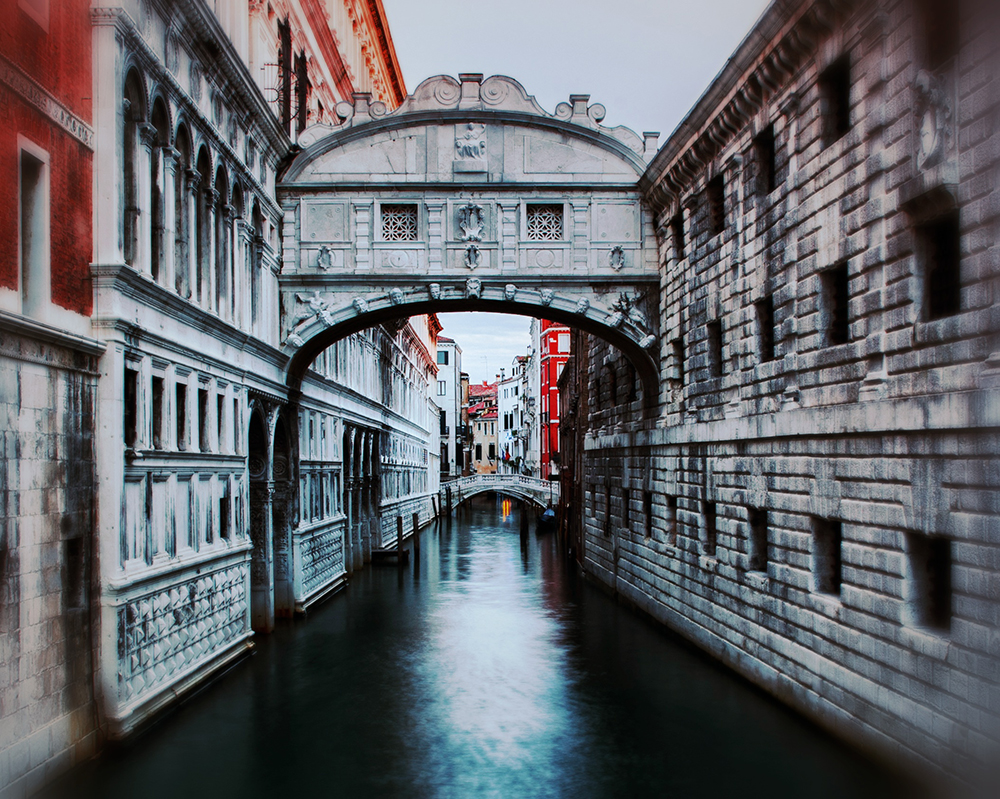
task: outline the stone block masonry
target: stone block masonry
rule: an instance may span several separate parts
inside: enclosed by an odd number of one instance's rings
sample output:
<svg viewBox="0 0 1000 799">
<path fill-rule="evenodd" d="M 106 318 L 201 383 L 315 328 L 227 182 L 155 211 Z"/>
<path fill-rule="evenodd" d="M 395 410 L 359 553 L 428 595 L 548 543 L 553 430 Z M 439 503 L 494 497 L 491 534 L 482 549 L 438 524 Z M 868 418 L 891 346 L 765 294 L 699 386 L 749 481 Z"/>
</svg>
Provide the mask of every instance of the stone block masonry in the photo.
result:
<svg viewBox="0 0 1000 799">
<path fill-rule="evenodd" d="M 98 745 L 92 677 L 91 579 L 93 554 L 94 446 L 97 344 L 59 337 L 27 321 L 4 317 L 0 334 L 0 719 L 0 797 L 25 796 L 69 765 L 91 757 Z"/>
<path fill-rule="evenodd" d="M 621 355 L 595 338 L 589 341 L 589 430 L 584 445 L 583 568 L 619 594 L 839 735 L 895 761 L 941 777 L 977 781 L 998 757 L 1000 651 L 998 586 L 1000 511 L 998 372 L 996 146 L 996 12 L 986 4 L 775 2 L 653 161 L 642 181 L 657 220 L 662 274 L 659 420 L 639 425 L 634 382 Z"/>
</svg>

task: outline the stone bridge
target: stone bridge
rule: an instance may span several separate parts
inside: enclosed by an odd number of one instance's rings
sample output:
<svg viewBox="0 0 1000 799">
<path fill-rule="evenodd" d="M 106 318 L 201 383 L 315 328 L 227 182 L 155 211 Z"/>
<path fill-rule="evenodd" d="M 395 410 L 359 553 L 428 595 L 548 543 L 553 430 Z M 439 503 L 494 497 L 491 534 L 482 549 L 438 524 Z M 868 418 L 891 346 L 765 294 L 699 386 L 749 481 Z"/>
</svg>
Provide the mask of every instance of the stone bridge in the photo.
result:
<svg viewBox="0 0 1000 799">
<path fill-rule="evenodd" d="M 285 170 L 277 189 L 284 213 L 280 288 L 283 352 L 288 358 L 287 381 L 294 390 L 316 355 L 338 339 L 364 328 L 424 313 L 482 310 L 546 318 L 593 333 L 621 350 L 635 366 L 645 408 L 652 409 L 658 400 L 659 302 L 658 252 L 652 217 L 640 196 L 638 182 L 655 150 L 655 133 L 642 138 L 628 129 L 603 127 L 604 108 L 577 94 L 548 114 L 512 78 L 475 75 L 427 79 L 392 113 L 365 93 L 337 106 L 340 126 L 312 126 L 299 140 L 303 148 Z"/>
<path fill-rule="evenodd" d="M 491 492 L 501 493 L 514 498 L 526 500 L 541 508 L 558 505 L 561 487 L 558 482 L 520 475 L 500 474 L 483 474 L 464 477 L 444 483 L 440 489 L 440 508 L 456 507 L 466 500 L 476 495 Z"/>
</svg>

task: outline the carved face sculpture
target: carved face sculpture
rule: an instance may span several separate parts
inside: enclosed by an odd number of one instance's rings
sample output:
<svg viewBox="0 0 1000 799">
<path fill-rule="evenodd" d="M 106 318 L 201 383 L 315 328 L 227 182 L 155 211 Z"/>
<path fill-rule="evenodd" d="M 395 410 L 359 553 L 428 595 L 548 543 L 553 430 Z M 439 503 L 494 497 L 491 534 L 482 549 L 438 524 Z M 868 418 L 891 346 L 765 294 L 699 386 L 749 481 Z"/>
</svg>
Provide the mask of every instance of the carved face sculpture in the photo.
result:
<svg viewBox="0 0 1000 799">
<path fill-rule="evenodd" d="M 478 278 L 468 278 L 466 285 L 466 298 L 472 298 L 479 299 L 481 294 L 482 284 Z"/>
<path fill-rule="evenodd" d="M 581 298 L 576 305 L 576 313 L 581 314 L 586 314 L 590 307 L 590 303 L 589 299 L 585 298 Z"/>
<path fill-rule="evenodd" d="M 366 300 L 360 297 L 356 297 L 353 301 L 352 305 L 357 313 L 366 313 L 368 310 L 368 305 Z"/>
<path fill-rule="evenodd" d="M 547 289 L 543 289 L 540 293 L 541 297 L 541 301 L 543 305 L 547 306 L 551 304 L 554 298 L 554 291 Z"/>
<path fill-rule="evenodd" d="M 394 305 L 400 305 L 403 301 L 403 292 L 398 288 L 394 288 L 389 292 L 389 296 L 390 302 Z"/>
<path fill-rule="evenodd" d="M 504 298 L 508 301 L 512 301 L 515 297 L 517 290 L 516 286 L 513 284 L 506 284 L 504 291 Z"/>
<path fill-rule="evenodd" d="M 428 287 L 429 294 L 432 300 L 436 300 L 440 299 L 441 293 L 441 287 L 439 283 L 431 283 Z"/>
</svg>

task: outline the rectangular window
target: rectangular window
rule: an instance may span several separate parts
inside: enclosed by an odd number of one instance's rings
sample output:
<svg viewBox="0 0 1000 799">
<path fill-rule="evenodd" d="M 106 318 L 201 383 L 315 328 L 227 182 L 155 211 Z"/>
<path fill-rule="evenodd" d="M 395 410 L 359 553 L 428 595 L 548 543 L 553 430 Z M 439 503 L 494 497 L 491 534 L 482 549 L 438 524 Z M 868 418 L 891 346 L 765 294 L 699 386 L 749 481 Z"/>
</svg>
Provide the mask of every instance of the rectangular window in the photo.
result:
<svg viewBox="0 0 1000 799">
<path fill-rule="evenodd" d="M 921 271 L 923 275 L 924 315 L 927 320 L 938 319 L 957 314 L 961 310 L 960 291 L 960 264 L 961 260 L 959 214 L 957 210 L 946 215 L 916 226 L 916 235 Z"/>
<path fill-rule="evenodd" d="M 535 204 L 526 206 L 526 225 L 527 239 L 531 241 L 561 241 L 563 237 L 563 206 L 559 204 Z"/>
<path fill-rule="evenodd" d="M 223 479 L 221 486 L 222 495 L 219 499 L 218 506 L 218 513 L 219 537 L 223 540 L 228 540 L 230 536 L 230 508 L 229 487 L 227 479 Z"/>
<path fill-rule="evenodd" d="M 449 351 L 437 351 L 437 363 L 440 365 L 448 365 L 449 361 Z"/>
<path fill-rule="evenodd" d="M 720 319 L 706 323 L 709 373 L 710 377 L 720 377 L 723 373 L 723 342 L 722 323 Z"/>
<path fill-rule="evenodd" d="M 217 413 L 216 423 L 217 443 L 218 452 L 224 451 L 223 443 L 225 438 L 225 432 L 224 419 L 225 413 L 224 409 L 225 397 L 223 393 L 217 394 L 217 405 L 216 409 Z M 315 442 L 315 437 L 310 434 L 310 446 Z"/>
<path fill-rule="evenodd" d="M 829 346 L 847 343 L 850 338 L 850 324 L 848 307 L 849 299 L 849 281 L 848 266 L 845 261 L 821 273 L 822 307 L 824 317 L 822 321 L 825 331 L 825 344 Z"/>
<path fill-rule="evenodd" d="M 177 445 L 177 449 L 182 451 L 186 449 L 187 445 L 187 387 L 184 383 L 177 382 L 175 389 L 176 436 Z"/>
<path fill-rule="evenodd" d="M 630 491 L 627 489 L 622 489 L 622 522 L 623 526 L 627 531 L 630 530 Z"/>
<path fill-rule="evenodd" d="M 849 56 L 845 54 L 828 66 L 820 75 L 818 81 L 823 119 L 823 133 L 825 145 L 829 145 L 838 140 L 850 130 L 850 103 L 851 73 Z"/>
<path fill-rule="evenodd" d="M 386 204 L 381 206 L 381 227 L 383 240 L 398 242 L 418 240 L 417 213 L 417 205 L 401 204 Z"/>
<path fill-rule="evenodd" d="M 199 451 L 204 452 L 209 452 L 209 393 L 207 389 L 202 388 L 198 390 L 199 408 Z"/>
<path fill-rule="evenodd" d="M 475 446 L 475 457 L 476 461 L 482 461 L 482 445 L 477 443 Z"/>
<path fill-rule="evenodd" d="M 706 197 L 708 206 L 709 224 L 709 229 L 712 236 L 720 234 L 725 230 L 724 177 L 720 174 L 711 179 L 706 186 Z"/>
<path fill-rule="evenodd" d="M 604 507 L 605 511 L 604 524 L 604 535 L 609 537 L 611 530 L 611 518 L 612 514 L 611 509 L 611 490 L 609 486 L 606 486 L 604 492 Z"/>
<path fill-rule="evenodd" d="M 562 353 L 566 353 L 570 352 L 570 333 L 560 333 L 558 336 L 558 352 Z"/>
<path fill-rule="evenodd" d="M 937 0 L 921 0 L 917 3 L 923 42 L 923 62 L 929 70 L 937 72 L 946 67 L 949 61 L 958 54 L 960 45 L 959 4 Z"/>
<path fill-rule="evenodd" d="M 717 546 L 716 511 L 716 503 L 713 502 L 703 501 L 703 510 L 704 532 L 703 548 L 704 554 L 715 557 Z"/>
<path fill-rule="evenodd" d="M 676 261 L 683 260 L 686 256 L 685 249 L 683 219 L 683 213 L 679 212 L 671 218 L 669 223 L 675 256 Z"/>
<path fill-rule="evenodd" d="M 49 238 L 48 179 L 46 165 L 43 161 L 22 150 L 20 156 L 20 278 L 21 312 L 30 316 L 39 314 L 50 299 L 50 288 L 48 284 Z"/>
<path fill-rule="evenodd" d="M 447 381 L 438 381 L 437 386 L 437 396 L 447 396 Z"/>
<path fill-rule="evenodd" d="M 160 450 L 164 448 L 164 436 L 163 403 L 164 381 L 163 377 L 153 376 L 152 381 L 152 425 L 153 449 Z"/>
<path fill-rule="evenodd" d="M 239 407 L 239 399 L 234 396 L 232 404 L 233 436 L 233 454 L 240 454 L 240 431 L 241 429 Z M 325 454 L 325 427 L 324 425 L 322 438 L 323 442 L 323 451 Z"/>
<path fill-rule="evenodd" d="M 137 370 L 127 367 L 124 371 L 123 410 L 123 426 L 124 442 L 126 447 L 135 447 L 137 442 L 138 426 L 138 392 L 139 374 Z"/>
<path fill-rule="evenodd" d="M 674 372 L 674 377 L 678 388 L 683 389 L 685 380 L 684 345 L 683 337 L 678 337 L 671 342 L 671 351 L 673 360 Z"/>
<path fill-rule="evenodd" d="M 753 571 L 766 572 L 768 560 L 768 524 L 767 511 L 762 509 L 748 508 L 749 535 L 748 542 L 748 570 Z"/>
<path fill-rule="evenodd" d="M 842 574 L 842 525 L 840 521 L 824 519 L 816 517 L 813 521 L 813 569 L 815 590 L 824 594 L 839 595 L 841 590 Z"/>
<path fill-rule="evenodd" d="M 764 299 L 755 303 L 758 327 L 759 356 L 761 363 L 773 360 L 775 356 L 774 335 L 774 319 L 773 296 L 768 294 Z"/>
<path fill-rule="evenodd" d="M 652 536 L 653 526 L 653 494 L 649 491 L 644 491 L 643 496 L 643 511 L 645 527 L 644 536 L 649 539 Z"/>
<path fill-rule="evenodd" d="M 488 448 L 488 457 L 490 461 L 495 460 L 496 456 L 496 445 L 493 443 L 489 443 Z"/>
<path fill-rule="evenodd" d="M 773 125 L 768 125 L 754 138 L 753 147 L 757 171 L 757 188 L 758 194 L 766 196 L 776 188 L 775 138 Z"/>
<path fill-rule="evenodd" d="M 946 632 L 950 629 L 952 614 L 952 590 L 951 569 L 952 565 L 951 542 L 944 537 L 931 537 L 911 532 L 907 537 L 909 576 L 908 596 L 912 621 L 918 626 L 934 630 Z"/>
<path fill-rule="evenodd" d="M 445 410 L 441 410 L 439 416 L 440 434 L 445 436 L 448 432 L 448 430 L 446 422 L 447 418 Z"/>
<path fill-rule="evenodd" d="M 677 497 L 668 495 L 665 499 L 666 523 L 667 543 L 671 545 L 675 545 L 677 541 Z"/>
</svg>

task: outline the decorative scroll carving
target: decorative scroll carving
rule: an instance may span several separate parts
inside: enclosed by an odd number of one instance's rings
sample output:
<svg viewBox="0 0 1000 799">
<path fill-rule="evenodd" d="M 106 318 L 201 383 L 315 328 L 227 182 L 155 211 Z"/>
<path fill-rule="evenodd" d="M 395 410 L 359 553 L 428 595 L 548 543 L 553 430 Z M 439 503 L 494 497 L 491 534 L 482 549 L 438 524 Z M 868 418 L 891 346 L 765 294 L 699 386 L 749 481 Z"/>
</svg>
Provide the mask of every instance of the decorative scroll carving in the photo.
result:
<svg viewBox="0 0 1000 799">
<path fill-rule="evenodd" d="M 625 263 L 625 257 L 623 247 L 616 245 L 609 253 L 609 266 L 616 271 L 617 271 L 624 267 Z"/>
<path fill-rule="evenodd" d="M 460 240 L 464 242 L 475 241 L 482 241 L 482 233 L 485 222 L 483 207 L 474 203 L 469 203 L 459 208 L 459 227 L 461 231 Z"/>
<path fill-rule="evenodd" d="M 317 263 L 317 267 L 323 270 L 328 271 L 334 267 L 332 250 L 325 245 L 320 247 Z"/>
<path fill-rule="evenodd" d="M 465 249 L 464 263 L 469 269 L 474 269 L 482 264 L 482 253 L 477 245 L 471 244 Z"/>
<path fill-rule="evenodd" d="M 646 350 L 650 349 L 657 340 L 655 336 L 651 335 L 646 335 L 639 343 L 641 348 Z"/>
<path fill-rule="evenodd" d="M 176 677 L 209 658 L 247 632 L 247 600 L 245 589 L 248 582 L 247 564 L 239 564 L 211 572 L 173 586 L 129 599 L 118 611 L 119 678 L 118 682 L 119 698 L 124 703 L 149 694 L 171 683 Z"/>
<path fill-rule="evenodd" d="M 481 298 L 482 284 L 478 278 L 470 277 L 466 282 L 466 298 L 479 299 Z"/>
</svg>

